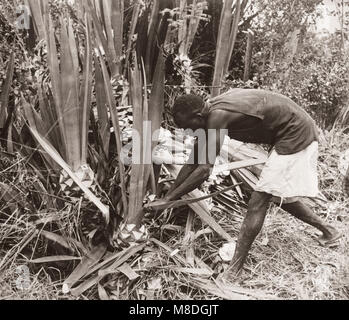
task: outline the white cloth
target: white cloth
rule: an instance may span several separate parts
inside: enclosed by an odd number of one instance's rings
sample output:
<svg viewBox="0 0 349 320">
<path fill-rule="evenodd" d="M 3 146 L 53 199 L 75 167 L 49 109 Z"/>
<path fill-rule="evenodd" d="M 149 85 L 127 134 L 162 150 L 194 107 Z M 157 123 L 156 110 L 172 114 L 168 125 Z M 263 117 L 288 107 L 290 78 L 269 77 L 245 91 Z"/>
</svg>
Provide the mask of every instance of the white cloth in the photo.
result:
<svg viewBox="0 0 349 320">
<path fill-rule="evenodd" d="M 297 153 L 289 155 L 280 155 L 274 149 L 269 156 L 267 161 L 263 169 L 259 180 L 256 186 L 255 190 L 261 192 L 269 193 L 276 197 L 281 198 L 281 201 L 288 202 L 286 198 L 301 197 L 316 197 L 319 192 L 318 185 L 317 165 L 318 153 L 318 142 L 315 141 L 303 150 Z"/>
</svg>

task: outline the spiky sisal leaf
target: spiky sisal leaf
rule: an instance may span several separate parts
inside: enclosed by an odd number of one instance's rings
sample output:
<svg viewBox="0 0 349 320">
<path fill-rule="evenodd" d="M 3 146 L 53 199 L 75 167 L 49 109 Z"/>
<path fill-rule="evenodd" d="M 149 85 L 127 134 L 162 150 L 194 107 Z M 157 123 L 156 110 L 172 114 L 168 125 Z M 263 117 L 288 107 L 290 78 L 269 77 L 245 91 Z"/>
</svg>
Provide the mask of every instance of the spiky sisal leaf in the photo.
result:
<svg viewBox="0 0 349 320">
<path fill-rule="evenodd" d="M 156 136 L 155 134 L 160 128 L 163 117 L 164 105 L 164 99 L 165 77 L 165 64 L 163 55 L 160 53 L 154 74 L 154 78 L 151 92 L 149 102 L 148 120 L 150 121 L 151 127 L 151 137 L 152 141 L 150 154 L 151 154 L 158 142 L 159 137 L 158 133 Z M 145 167 L 145 178 L 146 184 L 150 177 L 154 176 L 153 166 L 149 165 Z M 155 194 L 156 190 L 153 185 L 153 191 Z"/>
<path fill-rule="evenodd" d="M 228 71 L 231 59 L 235 44 L 238 32 L 238 29 L 241 16 L 241 0 L 237 0 L 235 3 L 235 9 L 233 22 L 232 27 L 230 33 L 229 39 L 227 56 L 225 60 L 225 65 L 223 71 L 223 76 L 228 73 Z"/>
<path fill-rule="evenodd" d="M 159 129 L 161 125 L 164 101 L 165 68 L 161 48 L 154 48 L 163 44 L 165 37 L 159 38 L 155 41 L 156 33 L 163 21 L 159 19 L 159 11 L 160 5 L 159 1 L 155 1 L 152 10 L 146 10 L 143 14 L 142 19 L 138 19 L 140 2 L 138 1 L 134 5 L 126 53 L 131 51 L 131 38 L 137 28 L 145 36 L 137 38 L 137 58 L 135 58 L 135 67 L 131 70 L 129 75 L 131 79 L 131 99 L 133 108 L 134 130 L 142 139 L 142 141 L 138 141 L 140 146 L 136 149 L 136 142 L 134 138 L 133 153 L 133 160 L 139 160 L 137 162 L 133 161 L 131 172 L 130 186 L 129 209 L 127 219 L 128 223 L 132 223 L 139 225 L 142 219 L 143 215 L 142 203 L 148 186 L 149 179 L 151 178 L 153 192 L 156 193 L 156 186 L 153 167 L 151 163 L 152 150 L 156 143 L 157 137 L 153 137 L 155 131 Z M 149 102 L 148 101 L 147 84 L 152 82 L 152 87 Z M 148 26 L 148 14 L 150 14 L 150 22 Z M 139 66 L 140 60 L 142 64 L 142 71 Z M 143 59 L 145 58 L 146 66 L 143 65 Z M 150 124 L 150 127 L 144 125 L 145 123 Z M 127 54 L 126 64 L 129 60 Z M 164 28 L 167 29 L 167 23 Z M 152 38 L 152 42 L 148 41 Z"/>
<path fill-rule="evenodd" d="M 115 62 L 114 60 L 116 71 L 115 69 L 116 74 L 121 74 L 121 62 L 123 42 L 123 25 L 124 21 L 123 17 L 124 7 L 124 1 L 122 0 L 110 0 L 112 1 L 112 5 L 111 10 L 112 11 L 111 18 L 111 24 L 113 31 L 114 44 L 116 56 L 115 57 Z"/>
<path fill-rule="evenodd" d="M 112 77 L 119 76 L 121 73 L 122 66 L 121 62 L 123 33 L 123 22 L 124 0 L 99 0 L 92 3 L 91 0 L 86 1 L 84 1 L 86 10 L 90 13 L 95 29 L 98 46 L 103 49 L 109 68 L 110 68 Z"/>
<path fill-rule="evenodd" d="M 61 58 L 60 62 L 62 91 L 62 103 L 61 110 L 62 108 L 64 128 L 66 133 L 66 150 L 67 148 L 66 158 L 67 162 L 75 172 L 81 165 L 86 163 L 85 161 L 81 161 L 81 149 L 80 128 L 81 124 L 80 120 L 78 78 L 79 76 L 78 71 L 77 58 L 75 54 L 76 50 L 76 46 L 75 39 L 73 40 L 74 35 L 72 35 L 70 19 L 68 25 L 62 18 L 61 25 Z"/>
<path fill-rule="evenodd" d="M 231 27 L 232 15 L 232 6 L 233 0 L 226 0 L 224 3 L 219 29 L 217 41 L 217 45 L 215 63 L 214 75 L 213 82 L 212 97 L 219 96 L 221 83 L 222 79 L 226 60 L 229 49 L 228 44 L 229 46 L 229 40 Z"/>
<path fill-rule="evenodd" d="M 86 14 L 85 17 L 86 34 L 85 49 L 84 60 L 83 75 L 83 79 L 80 92 L 80 113 L 81 117 L 80 119 L 81 125 L 81 129 L 80 133 L 81 137 L 81 159 L 86 161 L 87 157 L 88 143 L 89 119 L 91 105 L 92 83 L 92 57 L 91 38 L 90 34 L 91 30 L 91 23 Z"/>
<path fill-rule="evenodd" d="M 46 37 L 46 29 L 44 19 L 45 13 L 47 9 L 47 1 L 43 0 L 28 0 L 30 9 L 34 24 L 36 33 L 39 41 L 45 39 Z"/>
<path fill-rule="evenodd" d="M 180 55 L 186 56 L 188 55 L 200 23 L 202 13 L 204 8 L 203 3 L 198 4 L 196 0 L 191 1 L 191 11 L 189 15 L 188 8 L 188 0 L 180 0 L 180 13 L 179 20 L 184 21 L 179 26 L 178 34 L 179 52 Z"/>
<path fill-rule="evenodd" d="M 57 150 L 73 171 L 76 172 L 83 166 L 87 164 L 87 158 L 89 119 L 92 90 L 92 58 L 90 32 L 90 24 L 85 17 L 85 47 L 84 54 L 80 57 L 80 51 L 77 44 L 74 33 L 72 20 L 61 15 L 60 20 L 60 36 L 59 43 L 60 53 L 57 49 L 55 29 L 53 23 L 50 13 L 46 10 L 39 10 L 39 13 L 45 15 L 40 17 L 37 14 L 38 24 L 42 24 L 45 30 L 45 34 L 48 54 L 47 56 L 49 73 L 51 82 L 46 86 L 44 81 L 39 81 L 38 88 L 40 115 L 34 112 L 37 122 L 41 122 L 41 134 L 46 137 Z M 82 71 L 80 69 L 79 64 L 79 59 L 83 61 Z M 29 117 L 29 111 L 24 114 Z M 80 70 L 82 72 L 82 76 L 80 80 Z M 37 3 L 33 0 L 33 4 Z"/>
<path fill-rule="evenodd" d="M 12 52 L 8 64 L 6 75 L 6 77 L 2 85 L 1 91 L 0 102 L 0 129 L 4 128 L 5 123 L 7 118 L 7 109 L 9 100 L 10 88 L 11 88 L 14 71 L 14 65 L 15 59 L 14 52 Z"/>
<path fill-rule="evenodd" d="M 137 224 L 136 221 L 142 209 L 143 198 L 144 196 L 143 192 L 144 180 L 144 164 L 143 160 L 144 148 L 143 138 L 139 139 L 139 137 L 143 137 L 143 124 L 144 116 L 145 99 L 143 99 L 143 88 L 142 73 L 136 60 L 135 66 L 130 72 L 131 82 L 131 86 L 130 90 L 133 109 L 133 151 L 132 149 L 133 156 L 129 192 L 130 196 L 129 201 L 128 222 Z"/>
<path fill-rule="evenodd" d="M 96 100 L 98 116 L 98 122 L 99 134 L 101 138 L 103 150 L 106 156 L 107 156 L 109 152 L 110 136 L 111 136 L 110 131 L 110 125 L 108 113 L 106 94 L 104 83 L 104 80 L 101 68 L 99 62 L 97 58 L 94 59 L 95 71 L 95 82 Z"/>
<path fill-rule="evenodd" d="M 150 17 L 149 26 L 147 31 L 148 31 L 147 41 L 148 45 L 146 49 L 145 65 L 147 77 L 148 80 L 152 79 L 151 78 L 151 70 L 153 55 L 155 54 L 154 49 L 154 45 L 150 45 L 156 43 L 155 38 L 158 25 L 159 17 L 160 0 L 154 0 L 153 3 L 151 12 Z"/>
<path fill-rule="evenodd" d="M 149 20 L 142 19 L 139 23 L 138 29 L 144 28 L 147 33 L 143 33 L 144 37 L 137 37 L 137 47 L 143 47 L 143 57 L 145 64 L 146 75 L 148 83 L 156 83 L 154 79 L 153 80 L 155 70 L 157 66 L 159 56 L 162 54 L 163 46 L 165 42 L 169 24 L 169 20 L 170 16 L 169 12 L 162 13 L 164 9 L 172 8 L 172 4 L 171 1 L 159 0 L 154 0 L 151 6 L 151 12 L 150 10 Z"/>
<path fill-rule="evenodd" d="M 106 66 L 100 51 L 99 50 L 99 55 L 100 59 L 99 59 L 102 71 L 104 83 L 104 86 L 106 94 L 106 99 L 109 110 L 114 128 L 114 132 L 116 139 L 117 150 L 119 171 L 120 173 L 120 184 L 122 196 L 122 200 L 125 212 L 127 212 L 127 208 L 128 208 L 126 192 L 125 173 L 125 169 L 120 157 L 122 148 L 121 135 L 118 113 L 116 107 L 116 103 L 111 84 L 111 80 Z"/>
<path fill-rule="evenodd" d="M 66 151 L 65 147 L 67 138 L 63 120 L 62 99 L 62 87 L 59 67 L 59 63 L 54 31 L 53 23 L 50 15 L 48 13 L 45 17 L 45 21 L 47 29 L 47 37 L 48 65 L 50 73 L 51 83 L 51 89 L 53 98 L 51 107 L 55 109 L 55 113 L 56 117 L 53 121 L 57 121 L 62 141 L 61 147 L 59 150 L 62 156 L 66 158 Z M 45 108 L 49 109 L 48 107 Z M 45 90 L 42 91 L 45 92 Z"/>
<path fill-rule="evenodd" d="M 236 0 L 234 4 L 234 16 L 232 12 L 233 10 L 232 3 L 233 5 L 233 0 L 226 0 L 223 7 L 221 17 L 218 34 L 216 55 L 215 62 L 214 76 L 213 80 L 212 97 L 219 95 L 220 91 L 220 87 L 222 84 L 222 80 L 228 72 L 229 67 L 233 51 L 235 44 L 238 31 L 239 24 L 241 17 L 241 13 L 246 6 L 246 1 Z"/>
<path fill-rule="evenodd" d="M 134 3 L 133 11 L 130 28 L 128 36 L 128 40 L 126 49 L 125 68 L 124 73 L 125 75 L 127 70 L 132 47 L 133 38 L 135 34 L 136 29 L 139 15 L 140 9 L 141 3 L 140 5 L 140 0 L 135 0 Z"/>
<path fill-rule="evenodd" d="M 154 135 L 156 131 L 160 129 L 164 104 L 164 91 L 165 69 L 163 56 L 160 53 L 154 74 L 151 94 L 148 103 L 146 72 L 144 68 L 140 69 L 136 58 L 135 67 L 130 71 L 131 81 L 131 89 L 130 89 L 134 120 L 133 127 L 133 131 L 137 133 L 137 137 L 142 137 L 140 141 L 136 141 L 136 135 L 133 140 L 133 160 L 131 172 L 129 205 L 129 209 L 127 219 L 128 223 L 132 223 L 139 225 L 143 216 L 143 210 L 142 206 L 145 194 L 147 190 L 149 179 L 152 178 L 152 182 L 153 192 L 156 192 L 153 166 L 150 164 L 152 159 L 152 151 L 157 143 L 158 137 Z"/>
</svg>

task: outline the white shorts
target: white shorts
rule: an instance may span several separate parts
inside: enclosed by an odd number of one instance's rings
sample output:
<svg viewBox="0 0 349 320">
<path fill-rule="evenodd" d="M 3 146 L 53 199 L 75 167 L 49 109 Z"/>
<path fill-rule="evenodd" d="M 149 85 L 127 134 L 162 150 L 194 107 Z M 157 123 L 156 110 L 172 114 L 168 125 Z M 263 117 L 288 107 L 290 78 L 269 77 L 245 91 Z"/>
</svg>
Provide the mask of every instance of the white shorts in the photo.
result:
<svg viewBox="0 0 349 320">
<path fill-rule="evenodd" d="M 317 168 L 318 150 L 318 142 L 314 141 L 305 149 L 297 153 L 289 155 L 281 155 L 277 153 L 275 149 L 271 152 L 261 173 L 260 178 L 255 188 L 255 191 L 264 192 L 279 198 L 285 202 L 292 202 L 297 201 L 297 197 L 315 197 L 319 194 Z M 293 201 L 289 201 L 293 198 L 295 198 Z"/>
</svg>

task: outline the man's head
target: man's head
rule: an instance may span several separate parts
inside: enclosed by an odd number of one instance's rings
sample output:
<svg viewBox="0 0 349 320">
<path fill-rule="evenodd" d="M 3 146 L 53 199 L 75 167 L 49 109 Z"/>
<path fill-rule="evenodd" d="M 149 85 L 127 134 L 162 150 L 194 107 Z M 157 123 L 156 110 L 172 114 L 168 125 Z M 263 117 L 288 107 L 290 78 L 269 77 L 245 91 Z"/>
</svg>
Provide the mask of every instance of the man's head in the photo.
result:
<svg viewBox="0 0 349 320">
<path fill-rule="evenodd" d="M 177 126 L 184 129 L 191 129 L 194 131 L 198 129 L 206 129 L 206 115 L 204 111 L 205 107 L 205 103 L 203 99 L 196 95 L 188 94 L 189 95 L 184 95 L 178 98 L 175 102 L 173 106 L 173 114 L 174 120 Z"/>
</svg>

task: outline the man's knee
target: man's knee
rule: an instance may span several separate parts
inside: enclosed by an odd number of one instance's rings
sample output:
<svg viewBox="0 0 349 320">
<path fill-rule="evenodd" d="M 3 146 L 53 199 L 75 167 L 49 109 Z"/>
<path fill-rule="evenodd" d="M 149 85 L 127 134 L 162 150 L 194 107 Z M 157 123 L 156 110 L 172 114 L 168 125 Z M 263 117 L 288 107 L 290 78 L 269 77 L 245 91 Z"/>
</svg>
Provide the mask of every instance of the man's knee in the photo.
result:
<svg viewBox="0 0 349 320">
<path fill-rule="evenodd" d="M 270 200 L 272 197 L 273 196 L 267 193 L 259 192 L 256 191 L 252 193 L 249 203 L 248 207 L 248 211 L 252 213 L 257 213 L 261 211 L 265 211 L 267 209 L 270 202 Z"/>
<path fill-rule="evenodd" d="M 265 218 L 269 203 L 271 196 L 265 193 L 256 192 L 253 193 L 249 202 L 247 215 L 245 220 L 244 227 L 248 233 L 254 234 L 259 232 L 261 228 Z"/>
</svg>

